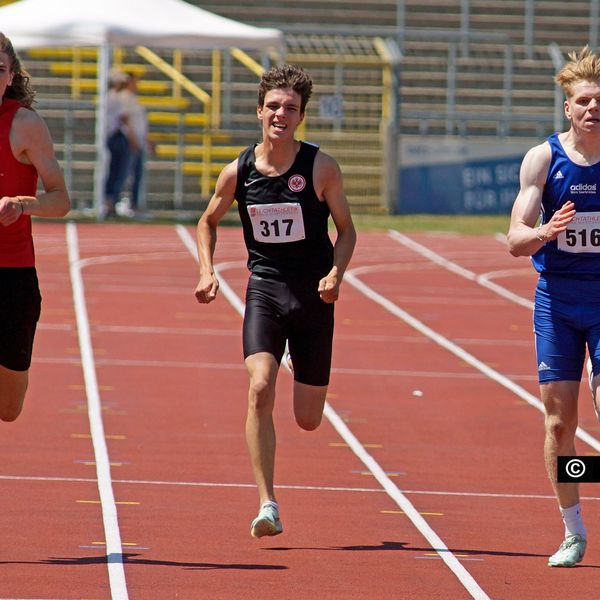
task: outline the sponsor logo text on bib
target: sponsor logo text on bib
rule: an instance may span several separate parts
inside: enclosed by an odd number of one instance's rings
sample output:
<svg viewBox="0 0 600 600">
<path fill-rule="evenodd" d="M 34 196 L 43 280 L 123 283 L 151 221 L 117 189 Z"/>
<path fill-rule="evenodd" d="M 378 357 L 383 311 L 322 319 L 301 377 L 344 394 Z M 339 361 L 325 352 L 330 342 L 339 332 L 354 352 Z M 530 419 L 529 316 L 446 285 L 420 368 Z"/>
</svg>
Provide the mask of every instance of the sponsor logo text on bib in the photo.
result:
<svg viewBox="0 0 600 600">
<path fill-rule="evenodd" d="M 560 234 L 557 239 L 557 245 L 560 250 L 572 253 L 596 253 L 600 252 L 600 212 L 585 212 L 576 214 L 566 230 Z"/>
<path fill-rule="evenodd" d="M 299 241 L 305 239 L 305 231 L 301 206 L 297 203 L 288 203 L 248 205 L 248 213 L 252 224 L 253 234 L 256 241 L 267 243 L 283 243 Z"/>
</svg>

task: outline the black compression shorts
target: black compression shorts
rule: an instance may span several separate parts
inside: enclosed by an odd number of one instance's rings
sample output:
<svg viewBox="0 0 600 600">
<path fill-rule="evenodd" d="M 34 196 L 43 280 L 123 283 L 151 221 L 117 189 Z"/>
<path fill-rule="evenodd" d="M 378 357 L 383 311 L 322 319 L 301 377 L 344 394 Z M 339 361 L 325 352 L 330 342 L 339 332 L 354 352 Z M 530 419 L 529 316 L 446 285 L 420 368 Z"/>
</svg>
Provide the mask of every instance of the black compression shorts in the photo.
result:
<svg viewBox="0 0 600 600">
<path fill-rule="evenodd" d="M 328 385 L 331 365 L 334 318 L 334 305 L 322 301 L 317 290 L 318 282 L 294 281 L 283 281 L 251 275 L 246 293 L 246 305 L 243 329 L 243 340 L 244 358 L 259 352 L 267 352 L 273 355 L 277 362 L 281 361 L 287 340 L 292 361 L 295 381 L 309 385 L 320 386 Z"/>
<path fill-rule="evenodd" d="M 36 271 L 32 266 L 24 268 L 0 268 L 0 364 L 6 368 L 17 371 L 26 371 L 30 367 L 34 336 L 41 309 L 41 299 Z"/>
</svg>

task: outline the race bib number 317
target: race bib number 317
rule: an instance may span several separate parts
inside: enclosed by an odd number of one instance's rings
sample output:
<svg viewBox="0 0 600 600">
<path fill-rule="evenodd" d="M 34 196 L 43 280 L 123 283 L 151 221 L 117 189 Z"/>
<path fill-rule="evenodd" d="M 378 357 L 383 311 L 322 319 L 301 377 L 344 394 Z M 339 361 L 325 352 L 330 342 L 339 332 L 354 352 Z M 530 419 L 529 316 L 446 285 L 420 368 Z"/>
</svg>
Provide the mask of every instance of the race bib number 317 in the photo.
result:
<svg viewBox="0 0 600 600">
<path fill-rule="evenodd" d="M 299 241 L 305 239 L 305 231 L 301 206 L 296 202 L 286 203 L 252 205 L 248 206 L 248 213 L 252 224 L 253 234 L 256 241 L 267 243 L 283 243 Z"/>
<path fill-rule="evenodd" d="M 573 253 L 596 253 L 600 252 L 600 212 L 588 212 L 576 214 L 566 230 L 560 234 L 557 239 L 558 248 L 563 251 Z"/>
</svg>

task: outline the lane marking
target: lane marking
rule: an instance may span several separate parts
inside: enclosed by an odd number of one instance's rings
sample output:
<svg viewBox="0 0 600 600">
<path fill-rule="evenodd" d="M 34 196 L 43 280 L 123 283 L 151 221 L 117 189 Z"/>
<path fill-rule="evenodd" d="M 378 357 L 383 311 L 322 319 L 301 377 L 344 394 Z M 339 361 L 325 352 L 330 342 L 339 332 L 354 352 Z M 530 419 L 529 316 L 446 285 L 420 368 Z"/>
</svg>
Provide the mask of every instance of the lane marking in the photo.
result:
<svg viewBox="0 0 600 600">
<path fill-rule="evenodd" d="M 396 514 L 403 515 L 407 514 L 402 511 L 396 510 L 381 510 L 380 513 L 385 514 Z M 420 514 L 426 516 L 444 516 L 444 513 L 438 512 L 428 512 L 420 511 Z M 458 556 L 460 555 L 455 555 Z"/>
<path fill-rule="evenodd" d="M 242 363 L 218 363 L 148 360 L 127 359 L 97 359 L 95 365 L 104 366 L 156 368 L 181 368 L 186 369 L 235 370 L 246 369 Z M 434 378 L 475 379 L 483 378 L 477 373 L 407 370 L 346 368 L 334 367 L 331 372 L 336 374 L 380 377 L 385 376 Z M 81 360 L 75 359 L 37 358 L 33 362 L 48 364 L 62 364 L 81 365 Z M 513 375 L 514 379 L 531 380 L 536 379 L 531 376 Z"/>
<path fill-rule="evenodd" d="M 90 543 L 94 546 L 105 546 L 107 542 L 101 541 L 94 541 Z M 139 546 L 139 544 L 138 543 L 128 542 L 122 542 L 122 546 L 129 546 L 127 547 L 134 546 Z"/>
<path fill-rule="evenodd" d="M 102 502 L 99 500 L 76 500 L 76 503 L 85 504 L 99 504 Z M 142 504 L 140 502 L 130 501 L 116 501 L 115 504 L 120 505 L 138 505 Z M 125 545 L 124 542 L 123 545 Z"/>
<path fill-rule="evenodd" d="M 471 575 L 451 552 L 441 539 L 417 511 L 408 499 L 391 480 L 380 466 L 365 449 L 329 403 L 325 402 L 324 415 L 342 438 L 349 444 L 352 450 L 372 473 L 388 494 L 407 514 L 412 522 L 440 556 L 470 594 L 476 600 L 490 600 L 488 596 Z M 227 299 L 242 316 L 244 312 L 244 304 L 227 283 L 220 276 L 220 288 Z M 196 245 L 188 231 L 182 225 L 177 225 L 176 229 L 179 236 L 194 259 L 198 261 Z M 215 266 L 215 272 L 219 277 L 222 271 L 234 265 L 238 266 L 238 263 L 225 263 Z"/>
<path fill-rule="evenodd" d="M 148 326 L 105 325 L 95 325 L 92 330 L 99 332 L 120 333 L 130 334 L 132 333 L 158 335 L 156 334 L 177 335 L 191 335 L 196 336 L 200 335 L 227 336 L 239 336 L 239 329 L 221 330 L 209 328 L 180 328 L 170 327 Z"/>
<path fill-rule="evenodd" d="M 351 272 L 350 277 L 360 288 L 363 293 L 425 335 L 463 360 L 467 362 L 490 378 L 507 388 L 543 414 L 545 414 L 543 403 L 537 398 L 515 383 L 507 377 L 492 369 L 457 345 L 437 333 L 407 313 L 360 281 Z M 529 309 L 533 309 L 533 303 L 497 284 L 493 284 L 488 280 L 491 274 L 479 276 L 446 259 L 424 246 L 397 232 L 389 231 L 390 237 L 439 265 L 467 279 L 474 281 L 513 302 Z M 576 431 L 576 436 L 600 453 L 600 441 L 579 426 Z M 369 268 L 362 268 L 361 272 L 366 272 Z"/>
<path fill-rule="evenodd" d="M 109 581 L 112 600 L 129 600 L 124 570 L 123 557 L 117 511 L 111 481 L 111 468 L 103 425 L 101 401 L 96 373 L 93 348 L 85 298 L 85 291 L 82 274 L 85 261 L 80 259 L 77 229 L 75 223 L 69 221 L 66 226 L 66 233 L 70 273 L 83 373 L 88 406 L 88 414 L 96 464 L 97 482 L 100 496 L 103 521 L 107 543 L 106 550 Z"/>
<path fill-rule="evenodd" d="M 129 547 L 126 549 L 131 550 L 149 550 L 149 547 L 141 546 L 135 546 L 133 547 Z M 80 545 L 79 548 L 84 549 L 92 549 L 97 550 L 99 546 L 87 545 Z"/>
<path fill-rule="evenodd" d="M 333 409 L 326 405 L 327 417 L 338 432 L 349 444 L 356 455 L 372 473 L 388 494 L 405 513 L 418 530 L 475 600 L 491 600 L 485 592 L 449 549 L 439 536 L 419 513 L 407 497 L 391 480 L 380 466 L 360 444 L 358 440 Z"/>
<path fill-rule="evenodd" d="M 69 437 L 76 439 L 90 439 L 92 438 L 91 434 L 72 433 Z M 105 437 L 106 439 L 115 440 L 123 440 L 127 439 L 125 435 L 106 435 Z"/>
<path fill-rule="evenodd" d="M 434 251 L 415 241 L 405 235 L 393 230 L 389 230 L 388 234 L 391 238 L 434 263 L 464 278 L 477 283 L 482 286 L 511 301 L 527 308 L 533 309 L 533 302 L 530 301 L 491 281 L 492 277 L 513 275 L 518 272 L 525 272 L 525 268 L 497 271 L 480 275 L 462 267 L 456 263 L 445 258 Z"/>
<path fill-rule="evenodd" d="M 74 460 L 73 462 L 77 464 L 81 464 L 85 466 L 97 466 L 97 461 L 80 459 L 81 460 Z M 116 462 L 110 461 L 110 466 L 117 467 L 123 466 L 131 463 L 127 462 Z"/>
<path fill-rule="evenodd" d="M 491 498 L 504 499 L 549 500 L 556 501 L 555 495 L 539 494 L 526 494 L 464 491 L 465 492 L 437 490 L 417 490 L 405 489 L 403 493 L 414 495 L 429 495 L 455 497 Z M 143 480 L 119 479 L 113 479 L 113 484 L 160 486 L 189 487 L 218 488 L 256 488 L 256 484 L 248 483 L 197 482 L 179 481 Z M 344 492 L 357 493 L 385 493 L 381 487 L 374 488 L 333 486 L 315 486 L 284 484 L 278 484 L 274 487 L 281 489 L 300 491 Z M 36 476 L 0 475 L 0 481 L 17 481 L 71 483 L 97 483 L 96 478 Z M 588 496 L 582 496 L 582 500 L 600 501 L 600 497 Z"/>
<path fill-rule="evenodd" d="M 485 560 L 483 558 L 479 558 L 465 557 L 465 555 L 454 555 L 460 558 L 459 559 L 459 560 L 464 561 L 481 561 Z M 424 555 L 420 556 L 416 556 L 413 558 L 418 559 L 427 559 L 440 560 L 441 557 L 436 555 Z"/>
</svg>

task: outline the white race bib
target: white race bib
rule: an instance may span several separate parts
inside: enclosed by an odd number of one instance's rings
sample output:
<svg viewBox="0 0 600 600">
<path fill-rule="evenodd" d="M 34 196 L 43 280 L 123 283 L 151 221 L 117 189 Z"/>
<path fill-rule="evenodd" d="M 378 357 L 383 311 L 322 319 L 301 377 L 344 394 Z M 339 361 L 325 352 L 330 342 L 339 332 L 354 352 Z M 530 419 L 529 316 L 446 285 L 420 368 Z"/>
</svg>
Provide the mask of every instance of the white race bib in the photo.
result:
<svg viewBox="0 0 600 600">
<path fill-rule="evenodd" d="M 283 243 L 299 241 L 305 239 L 305 232 L 302 211 L 299 203 L 289 202 L 291 203 L 264 204 L 248 205 L 248 213 L 252 224 L 254 240 L 265 243 Z"/>
<path fill-rule="evenodd" d="M 596 253 L 600 252 L 600 212 L 585 212 L 576 214 L 566 230 L 560 234 L 557 239 L 558 249 L 566 252 L 575 253 Z"/>
</svg>

